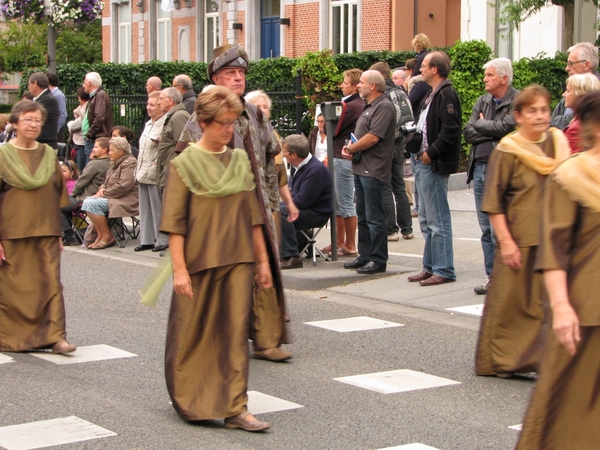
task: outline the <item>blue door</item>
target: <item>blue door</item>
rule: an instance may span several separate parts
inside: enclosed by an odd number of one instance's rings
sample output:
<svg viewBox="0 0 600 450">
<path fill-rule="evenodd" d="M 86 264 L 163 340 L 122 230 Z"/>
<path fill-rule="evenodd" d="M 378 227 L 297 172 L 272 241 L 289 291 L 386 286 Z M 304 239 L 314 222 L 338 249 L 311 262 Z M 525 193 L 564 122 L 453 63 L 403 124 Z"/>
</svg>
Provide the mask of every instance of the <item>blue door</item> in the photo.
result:
<svg viewBox="0 0 600 450">
<path fill-rule="evenodd" d="M 261 59 L 278 57 L 280 54 L 280 17 L 261 17 Z"/>
</svg>

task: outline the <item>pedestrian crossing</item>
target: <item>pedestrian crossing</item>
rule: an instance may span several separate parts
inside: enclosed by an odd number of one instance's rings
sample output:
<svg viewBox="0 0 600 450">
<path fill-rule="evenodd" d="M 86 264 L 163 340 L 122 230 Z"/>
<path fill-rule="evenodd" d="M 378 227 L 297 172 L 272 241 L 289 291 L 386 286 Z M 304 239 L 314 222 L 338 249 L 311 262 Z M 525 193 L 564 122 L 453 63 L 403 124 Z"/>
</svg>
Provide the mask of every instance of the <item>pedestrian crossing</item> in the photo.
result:
<svg viewBox="0 0 600 450">
<path fill-rule="evenodd" d="M 9 450 L 27 450 L 74 443 L 117 436 L 117 432 L 102 427 L 75 416 L 71 416 L 0 427 L 0 447 Z M 330 378 L 331 381 L 345 385 L 350 389 L 363 389 L 377 394 L 392 395 L 401 395 L 408 392 L 429 389 L 459 389 L 462 382 L 411 368 L 398 368 L 398 369 L 372 373 L 346 375 Z M 356 316 L 325 320 L 304 322 L 304 326 L 317 328 L 338 334 L 357 332 L 377 333 L 384 332 L 403 333 L 406 329 L 405 324 L 366 316 Z M 131 358 L 139 356 L 134 353 L 104 344 L 77 347 L 77 351 L 69 355 L 56 355 L 49 352 L 29 352 L 30 356 L 58 365 L 80 364 L 123 358 Z M 267 393 L 254 390 L 248 392 L 248 410 L 258 415 L 300 410 L 307 406 Z M 377 450 L 445 450 L 424 443 L 416 442 L 398 442 L 398 446 L 386 447 Z M 481 305 L 472 305 L 467 307 L 449 308 L 449 310 L 469 314 L 475 314 L 464 310 L 474 311 L 473 307 Z M 15 361 L 12 357 L 0 353 L 0 364 Z M 520 430 L 520 425 L 514 425 L 507 428 Z M 353 396 L 352 392 L 348 391 L 348 396 Z M 275 424 L 277 420 L 269 419 Z"/>
</svg>

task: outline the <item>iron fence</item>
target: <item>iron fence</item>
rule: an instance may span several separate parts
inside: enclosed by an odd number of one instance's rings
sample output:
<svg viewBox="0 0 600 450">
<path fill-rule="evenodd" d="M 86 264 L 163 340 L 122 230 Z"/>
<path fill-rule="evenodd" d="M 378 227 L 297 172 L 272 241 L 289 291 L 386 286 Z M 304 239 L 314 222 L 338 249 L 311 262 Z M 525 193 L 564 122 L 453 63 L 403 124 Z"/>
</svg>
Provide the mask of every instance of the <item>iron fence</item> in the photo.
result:
<svg viewBox="0 0 600 450">
<path fill-rule="evenodd" d="M 300 72 L 296 78 L 292 78 L 288 81 L 274 82 L 269 84 L 254 85 L 248 82 L 247 91 L 258 89 L 264 90 L 272 99 L 272 111 L 271 120 L 273 125 L 282 137 L 298 132 L 302 132 L 308 126 L 303 121 L 307 116 L 308 112 L 302 95 L 301 86 L 298 92 L 298 79 Z M 109 96 L 112 104 L 114 121 L 115 125 L 125 126 L 133 130 L 137 137 L 143 129 L 143 120 L 146 111 L 147 95 L 144 86 L 139 87 L 127 86 L 103 86 Z M 61 87 L 66 97 L 68 120 L 73 120 L 73 111 L 79 103 L 75 93 L 80 86 Z M 194 87 L 195 92 L 201 92 L 204 86 L 198 85 Z M 300 117 L 300 124 L 297 123 Z"/>
</svg>

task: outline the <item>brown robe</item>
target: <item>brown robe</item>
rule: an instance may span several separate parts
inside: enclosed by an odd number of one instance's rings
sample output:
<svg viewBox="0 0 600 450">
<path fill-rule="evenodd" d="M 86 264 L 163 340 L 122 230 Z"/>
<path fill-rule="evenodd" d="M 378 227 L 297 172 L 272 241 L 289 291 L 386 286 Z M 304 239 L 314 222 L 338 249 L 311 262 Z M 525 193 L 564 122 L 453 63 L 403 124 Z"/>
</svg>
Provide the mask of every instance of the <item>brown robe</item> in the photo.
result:
<svg viewBox="0 0 600 450">
<path fill-rule="evenodd" d="M 193 300 L 173 293 L 168 325 L 165 358 L 165 368 L 167 385 L 174 407 L 180 416 L 188 421 L 224 418 L 240 414 L 246 410 L 249 356 L 248 351 L 248 333 L 253 294 L 254 255 L 252 241 L 252 226 L 262 224 L 263 220 L 254 191 L 244 192 L 221 198 L 209 198 L 191 193 L 171 164 L 166 185 L 161 231 L 185 235 L 184 255 L 192 282 Z M 228 152 L 219 156 L 226 162 L 230 156 Z"/>
<path fill-rule="evenodd" d="M 280 142 L 270 123 L 257 107 L 247 102 L 241 97 L 244 109 L 235 126 L 235 132 L 228 147 L 245 149 L 248 154 L 256 182 L 256 194 L 264 220 L 263 230 L 273 279 L 273 288 L 263 289 L 256 286 L 250 329 L 250 335 L 256 351 L 279 347 L 281 344 L 289 342 L 284 318 L 286 309 L 283 283 L 280 266 L 280 258 L 277 240 L 277 232 L 272 213 L 279 211 L 279 187 L 284 175 L 276 168 L 276 157 L 281 151 Z M 184 151 L 186 147 L 199 141 L 202 135 L 202 131 L 196 120 L 197 115 L 193 114 L 183 130 L 176 149 L 178 153 Z"/>
<path fill-rule="evenodd" d="M 484 212 L 506 215 L 508 227 L 522 254 L 522 266 L 519 270 L 510 268 L 503 263 L 499 249 L 495 252 L 494 265 L 482 317 L 475 361 L 477 375 L 488 375 L 509 376 L 515 373 L 537 371 L 540 357 L 544 314 L 543 298 L 544 292 L 542 277 L 533 271 L 540 238 L 539 234 L 543 188 L 545 177 L 525 165 L 513 154 L 495 149 L 491 156 L 487 168 L 484 195 L 481 208 Z M 550 135 L 540 146 L 549 157 L 554 157 L 553 142 Z"/>
<path fill-rule="evenodd" d="M 551 176 L 546 186 L 543 220 L 543 234 L 536 268 L 542 270 L 560 269 L 567 271 L 569 301 L 576 312 L 580 322 L 581 340 L 577 345 L 577 353 L 572 357 L 550 329 L 545 340 L 540 373 L 526 415 L 522 432 L 516 448 L 520 450 L 542 449 L 547 450 L 596 450 L 600 439 L 600 393 L 597 380 L 600 372 L 600 284 L 598 274 L 600 263 L 600 214 L 580 205 L 571 199 L 567 193 Z"/>
<path fill-rule="evenodd" d="M 40 188 L 32 190 L 17 189 L 0 179 L 0 242 L 4 248 L 6 260 L 0 266 L 0 351 L 20 351 L 38 348 L 47 348 L 66 337 L 66 328 L 63 289 L 60 279 L 60 250 L 59 239 L 61 235 L 60 208 L 69 204 L 61 169 L 57 163 L 55 173 L 47 184 Z M 43 153 L 39 150 L 19 150 L 19 154 L 32 174 L 42 161 Z"/>
</svg>

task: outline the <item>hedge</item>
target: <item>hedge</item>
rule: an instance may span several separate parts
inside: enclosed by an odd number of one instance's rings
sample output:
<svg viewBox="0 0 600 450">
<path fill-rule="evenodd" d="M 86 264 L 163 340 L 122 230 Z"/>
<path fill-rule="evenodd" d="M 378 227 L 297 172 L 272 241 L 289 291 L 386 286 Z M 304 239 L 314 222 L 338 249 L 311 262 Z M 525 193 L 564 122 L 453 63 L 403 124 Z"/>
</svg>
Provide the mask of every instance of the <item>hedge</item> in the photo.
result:
<svg viewBox="0 0 600 450">
<path fill-rule="evenodd" d="M 305 103 L 310 115 L 316 103 L 341 98 L 340 84 L 343 71 L 351 68 L 368 69 L 374 62 L 385 61 L 393 68 L 403 65 L 407 59 L 415 56 L 413 51 L 370 51 L 347 54 L 334 54 L 329 50 L 310 52 L 299 58 L 280 58 L 251 61 L 247 77 L 248 89 L 262 88 L 268 92 L 281 91 L 294 92 L 294 79 L 298 68 L 302 69 Z M 80 86 L 86 72 L 95 71 L 102 75 L 104 87 L 109 91 L 125 95 L 145 95 L 145 80 L 151 76 L 159 76 L 168 86 L 176 74 L 186 73 L 193 79 L 197 92 L 209 82 L 206 71 L 207 64 L 195 62 L 165 62 L 154 61 L 138 64 L 116 64 L 112 63 L 84 64 L 65 64 L 57 66 L 61 88 L 65 94 L 72 94 Z M 484 41 L 457 41 L 453 47 L 445 48 L 452 61 L 452 70 L 450 77 L 460 96 L 463 108 L 463 121 L 468 120 L 475 100 L 484 93 L 483 76 L 483 64 L 493 58 L 493 52 Z M 519 89 L 533 83 L 544 85 L 551 92 L 553 108 L 560 100 L 567 76 L 564 70 L 567 54 L 558 52 L 552 57 L 541 54 L 533 58 L 524 58 L 513 63 L 514 75 L 513 85 Z M 27 88 L 27 79 L 32 70 L 22 75 L 21 92 Z M 311 125 L 308 119 L 305 128 Z"/>
</svg>

